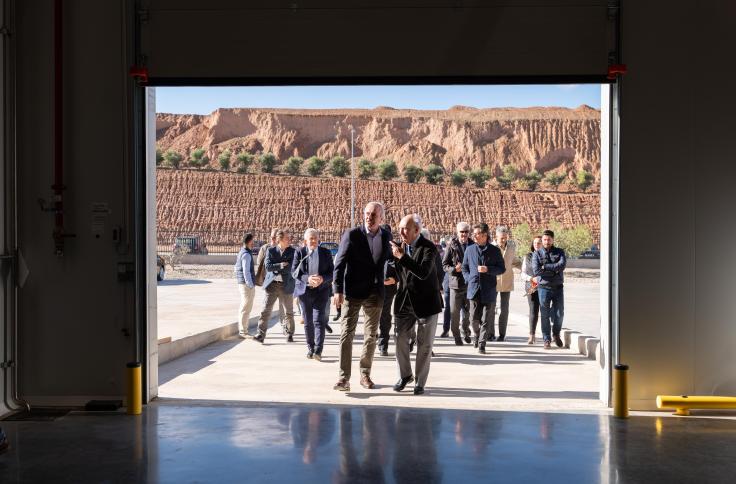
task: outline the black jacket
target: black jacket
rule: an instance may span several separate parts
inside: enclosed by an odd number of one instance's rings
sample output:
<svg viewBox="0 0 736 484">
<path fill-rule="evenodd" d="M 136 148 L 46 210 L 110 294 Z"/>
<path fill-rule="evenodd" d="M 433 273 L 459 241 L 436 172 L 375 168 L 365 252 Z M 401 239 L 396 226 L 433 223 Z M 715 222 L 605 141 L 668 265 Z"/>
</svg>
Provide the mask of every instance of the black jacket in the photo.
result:
<svg viewBox="0 0 736 484">
<path fill-rule="evenodd" d="M 442 301 L 437 274 L 437 263 L 438 252 L 436 246 L 430 241 L 420 235 L 416 243 L 411 256 L 405 255 L 400 259 L 395 259 L 395 266 L 398 277 L 398 289 L 394 304 L 394 314 L 400 313 L 404 307 L 410 304 L 417 318 L 423 318 L 440 313 L 442 309 Z"/>
<path fill-rule="evenodd" d="M 462 264 L 465 250 L 456 235 L 451 240 L 446 249 L 443 261 L 443 270 L 449 275 L 449 288 L 457 290 L 467 290 L 467 285 L 461 271 L 456 273 L 455 268 L 456 264 Z M 467 247 L 471 246 L 474 242 L 468 239 Z"/>
<path fill-rule="evenodd" d="M 343 235 L 340 244 L 334 263 L 333 290 L 335 294 L 344 294 L 346 298 L 363 299 L 369 297 L 375 290 L 382 296 L 384 292 L 384 274 L 386 260 L 392 256 L 389 241 L 392 235 L 381 228 L 382 246 L 382 253 L 378 262 L 374 262 L 364 227 L 360 226 L 346 231 Z"/>
<path fill-rule="evenodd" d="M 566 267 L 566 256 L 564 250 L 553 245 L 550 250 L 541 248 L 533 253 L 532 260 L 532 266 L 534 275 L 539 277 L 539 287 L 543 288 L 548 287 L 554 288 L 563 286 L 564 280 L 564 271 Z"/>
</svg>

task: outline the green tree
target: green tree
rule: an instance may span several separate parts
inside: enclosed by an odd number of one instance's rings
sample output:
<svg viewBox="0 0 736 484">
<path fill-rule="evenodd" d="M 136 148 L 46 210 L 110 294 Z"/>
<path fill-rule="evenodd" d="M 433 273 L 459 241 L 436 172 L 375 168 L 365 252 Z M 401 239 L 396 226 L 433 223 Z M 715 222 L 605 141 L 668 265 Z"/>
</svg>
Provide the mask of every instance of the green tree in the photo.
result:
<svg viewBox="0 0 736 484">
<path fill-rule="evenodd" d="M 236 163 L 237 161 L 236 169 L 238 173 L 247 173 L 250 166 L 255 162 L 255 157 L 251 154 L 247 152 L 240 152 L 236 157 Z"/>
<path fill-rule="evenodd" d="M 377 167 L 369 160 L 365 158 L 361 158 L 357 164 L 358 176 L 363 179 L 371 178 L 375 173 Z"/>
<path fill-rule="evenodd" d="M 421 180 L 425 173 L 421 168 L 413 164 L 409 164 L 404 167 L 403 171 L 403 175 L 407 182 L 411 183 L 415 183 Z"/>
<path fill-rule="evenodd" d="M 475 169 L 467 173 L 468 178 L 474 183 L 476 187 L 481 188 L 485 186 L 486 181 L 490 178 L 490 174 L 485 170 L 479 169 Z"/>
<path fill-rule="evenodd" d="M 275 156 L 271 153 L 263 153 L 259 158 L 259 162 L 261 169 L 262 173 L 273 173 L 274 168 L 278 161 Z"/>
<path fill-rule="evenodd" d="M 445 174 L 444 175 L 444 170 L 441 166 L 434 164 L 430 164 L 425 171 L 425 178 L 428 183 L 433 184 L 437 184 L 441 182 L 444 178 Z"/>
<path fill-rule="evenodd" d="M 511 232 L 512 238 L 515 241 L 517 249 L 517 256 L 522 257 L 527 254 L 535 235 L 537 235 L 531 228 L 527 222 L 513 227 Z"/>
<path fill-rule="evenodd" d="M 557 189 L 562 182 L 563 182 L 566 177 L 566 175 L 562 173 L 549 172 L 544 176 L 544 181 L 554 188 Z"/>
<path fill-rule="evenodd" d="M 222 171 L 228 171 L 230 168 L 230 164 L 231 154 L 230 150 L 225 149 L 218 157 L 218 163 Z"/>
<path fill-rule="evenodd" d="M 301 167 L 304 161 L 302 157 L 296 156 L 292 156 L 287 159 L 284 167 L 285 171 L 289 174 L 293 176 L 297 175 L 301 172 Z"/>
<path fill-rule="evenodd" d="M 576 183 L 578 187 L 584 191 L 594 183 L 595 179 L 593 174 L 585 170 L 579 170 L 576 175 Z"/>
<path fill-rule="evenodd" d="M 532 170 L 523 177 L 523 179 L 527 184 L 530 190 L 535 190 L 538 185 L 542 179 L 542 175 L 536 170 Z"/>
<path fill-rule="evenodd" d="M 164 161 L 166 165 L 172 168 L 178 168 L 180 163 L 183 159 L 183 156 L 177 152 L 173 150 L 168 150 L 163 154 Z"/>
<path fill-rule="evenodd" d="M 396 178 L 398 175 L 398 169 L 396 163 L 392 160 L 387 159 L 379 163 L 377 167 L 377 171 L 379 176 L 382 180 L 387 181 Z"/>
<path fill-rule="evenodd" d="M 190 166 L 199 167 L 203 166 L 209 162 L 209 158 L 205 154 L 205 148 L 198 148 L 193 150 L 190 154 L 189 162 Z"/>
<path fill-rule="evenodd" d="M 345 158 L 341 156 L 335 156 L 329 161 L 329 165 L 328 170 L 330 174 L 336 177 L 342 177 L 346 176 L 350 172 L 350 168 L 349 164 Z"/>
<path fill-rule="evenodd" d="M 156 148 L 156 153 L 155 158 L 156 166 L 160 166 L 164 159 L 163 154 L 159 148 Z"/>
<path fill-rule="evenodd" d="M 516 168 L 512 165 L 505 165 L 502 170 L 502 175 L 496 177 L 496 179 L 502 188 L 506 189 L 510 188 L 513 182 L 517 179 L 518 175 Z"/>
<path fill-rule="evenodd" d="M 451 183 L 455 186 L 462 186 L 466 183 L 467 177 L 466 173 L 463 173 L 465 172 L 458 170 L 456 170 L 451 173 L 450 177 Z"/>
<path fill-rule="evenodd" d="M 307 160 L 306 165 L 306 169 L 309 174 L 314 177 L 322 175 L 324 171 L 327 164 L 327 160 L 320 158 L 316 156 L 312 156 Z"/>
</svg>

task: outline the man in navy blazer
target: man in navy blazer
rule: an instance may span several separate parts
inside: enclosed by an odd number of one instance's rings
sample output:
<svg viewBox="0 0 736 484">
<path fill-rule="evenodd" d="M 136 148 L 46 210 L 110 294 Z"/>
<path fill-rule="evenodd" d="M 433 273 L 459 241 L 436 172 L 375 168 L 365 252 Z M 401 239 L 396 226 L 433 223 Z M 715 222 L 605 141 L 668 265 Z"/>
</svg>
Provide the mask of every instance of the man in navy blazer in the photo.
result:
<svg viewBox="0 0 736 484">
<path fill-rule="evenodd" d="M 488 337 L 488 329 L 495 316 L 496 290 L 497 276 L 504 273 L 506 269 L 503 257 L 499 248 L 489 243 L 489 227 L 484 222 L 474 225 L 472 234 L 475 244 L 467 247 L 464 254 L 462 266 L 462 272 L 467 285 L 467 297 L 469 301 L 469 308 L 474 334 L 474 343 L 479 353 L 485 354 L 486 341 Z"/>
<path fill-rule="evenodd" d="M 364 342 L 360 360 L 361 386 L 368 389 L 375 388 L 370 376 L 384 297 L 384 269 L 386 261 L 391 255 L 389 244 L 391 234 L 380 227 L 384 217 L 384 206 L 377 202 L 369 202 L 364 209 L 364 222 L 362 226 L 348 230 L 343 234 L 338 252 L 336 256 L 333 284 L 334 288 L 334 302 L 336 307 L 345 306 L 342 310 L 339 379 L 333 389 L 340 391 L 349 391 L 352 360 L 352 346 L 360 309 L 363 308 L 366 318 L 364 325 Z"/>
<path fill-rule="evenodd" d="M 262 343 L 264 342 L 274 303 L 278 300 L 284 309 L 286 323 L 287 341 L 293 343 L 293 334 L 295 329 L 292 294 L 295 288 L 295 283 L 291 272 L 295 251 L 290 245 L 291 239 L 290 233 L 286 230 L 281 229 L 277 231 L 277 244 L 267 250 L 264 267 L 266 272 L 263 288 L 266 293 L 265 304 L 258 323 L 258 334 L 254 339 Z"/>
<path fill-rule="evenodd" d="M 327 323 L 328 316 L 326 312 L 333 275 L 334 265 L 330 251 L 323 247 L 319 247 L 319 233 L 316 229 L 308 228 L 304 234 L 304 246 L 296 251 L 292 268 L 292 272 L 295 282 L 294 296 L 298 297 L 304 321 L 304 327 L 308 349 L 307 358 L 320 361 L 325 337 L 325 327 Z"/>
</svg>

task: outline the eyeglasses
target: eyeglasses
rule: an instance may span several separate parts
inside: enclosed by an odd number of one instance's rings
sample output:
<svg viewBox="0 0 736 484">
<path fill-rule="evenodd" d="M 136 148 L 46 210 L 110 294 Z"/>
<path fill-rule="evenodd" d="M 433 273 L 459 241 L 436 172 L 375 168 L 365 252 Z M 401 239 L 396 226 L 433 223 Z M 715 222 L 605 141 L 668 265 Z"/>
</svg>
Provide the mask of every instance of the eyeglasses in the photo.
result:
<svg viewBox="0 0 736 484">
<path fill-rule="evenodd" d="M 458 232 L 461 233 L 465 233 L 465 234 L 469 233 L 469 230 L 462 230 Z"/>
</svg>

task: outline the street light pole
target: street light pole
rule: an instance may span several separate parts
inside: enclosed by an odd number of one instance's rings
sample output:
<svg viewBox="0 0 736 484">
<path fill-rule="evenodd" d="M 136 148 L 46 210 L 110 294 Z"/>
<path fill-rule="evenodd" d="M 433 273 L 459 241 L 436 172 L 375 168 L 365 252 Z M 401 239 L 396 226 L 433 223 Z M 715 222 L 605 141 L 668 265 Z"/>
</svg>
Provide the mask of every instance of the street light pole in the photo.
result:
<svg viewBox="0 0 736 484">
<path fill-rule="evenodd" d="M 355 170 L 354 147 L 354 129 L 351 125 L 350 131 L 351 129 L 351 229 L 355 227 Z"/>
</svg>

